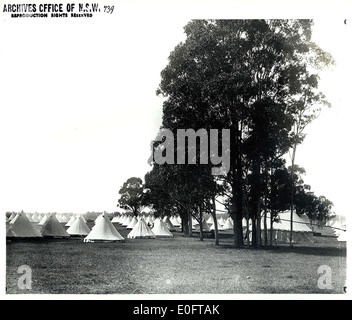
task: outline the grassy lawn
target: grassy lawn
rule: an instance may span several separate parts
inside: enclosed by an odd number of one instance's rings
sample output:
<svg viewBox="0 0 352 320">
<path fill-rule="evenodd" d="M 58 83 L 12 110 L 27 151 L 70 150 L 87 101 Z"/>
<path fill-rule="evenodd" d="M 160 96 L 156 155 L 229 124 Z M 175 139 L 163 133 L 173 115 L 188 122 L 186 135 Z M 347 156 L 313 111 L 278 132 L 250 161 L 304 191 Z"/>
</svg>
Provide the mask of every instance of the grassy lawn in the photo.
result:
<svg viewBox="0 0 352 320">
<path fill-rule="evenodd" d="M 272 293 L 343 293 L 346 276 L 346 244 L 337 242 L 336 239 L 319 237 L 316 243 L 296 245 L 292 248 L 284 244 L 270 250 L 256 249 L 233 249 L 231 238 L 223 236 L 219 246 L 215 246 L 212 239 L 205 239 L 202 243 L 196 238 L 184 238 L 180 232 L 174 232 L 174 239 L 128 239 L 123 243 L 83 243 L 81 239 L 60 239 L 33 241 L 13 241 L 7 243 L 7 260 L 6 281 L 8 294 L 28 293 L 33 294 L 201 294 Z M 29 265 L 32 270 L 32 290 L 19 290 L 17 283 L 20 276 L 17 272 L 20 265 Z M 318 268 L 323 265 L 330 267 L 332 272 L 332 289 L 319 289 L 318 284 Z M 129 231 L 123 228 L 117 228 L 125 238 Z"/>
</svg>

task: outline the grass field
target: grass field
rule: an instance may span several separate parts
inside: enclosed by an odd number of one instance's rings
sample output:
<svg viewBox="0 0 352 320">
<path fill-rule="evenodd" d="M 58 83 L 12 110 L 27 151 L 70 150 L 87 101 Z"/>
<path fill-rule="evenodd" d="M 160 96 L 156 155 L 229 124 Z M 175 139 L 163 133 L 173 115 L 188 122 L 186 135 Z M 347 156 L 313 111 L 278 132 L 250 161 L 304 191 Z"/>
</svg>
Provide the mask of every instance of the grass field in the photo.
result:
<svg viewBox="0 0 352 320">
<path fill-rule="evenodd" d="M 34 241 L 22 240 L 7 242 L 7 259 L 6 282 L 8 294 L 180 294 L 199 294 L 274 293 L 307 294 L 344 293 L 346 274 L 346 244 L 331 238 L 317 237 L 317 244 L 297 244 L 292 248 L 284 244 L 272 249 L 233 249 L 231 237 L 222 236 L 219 246 L 215 246 L 212 239 L 205 239 L 202 243 L 196 238 L 184 238 L 181 232 L 175 232 L 173 239 L 128 239 L 123 243 L 83 243 L 81 239 L 58 239 Z M 20 265 L 28 265 L 32 270 L 32 285 L 30 290 L 19 289 L 18 280 L 21 275 L 17 272 Z M 330 289 L 319 289 L 318 280 L 322 275 L 318 273 L 318 268 L 323 265 L 328 266 L 332 273 Z M 119 231 L 125 238 L 129 231 L 118 226 Z"/>
</svg>

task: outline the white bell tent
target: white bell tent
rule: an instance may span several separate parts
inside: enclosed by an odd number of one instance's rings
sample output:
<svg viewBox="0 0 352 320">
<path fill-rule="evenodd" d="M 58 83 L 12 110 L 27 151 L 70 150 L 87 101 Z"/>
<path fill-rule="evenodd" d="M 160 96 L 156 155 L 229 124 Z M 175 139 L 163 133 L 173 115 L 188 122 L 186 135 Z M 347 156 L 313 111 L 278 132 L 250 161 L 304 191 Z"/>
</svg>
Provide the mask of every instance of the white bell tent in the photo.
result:
<svg viewBox="0 0 352 320">
<path fill-rule="evenodd" d="M 140 219 L 131 231 L 127 236 L 127 238 L 131 239 L 140 238 L 156 238 L 155 234 L 152 231 L 145 220 L 143 218 L 141 219 Z"/>
<path fill-rule="evenodd" d="M 58 220 L 55 213 L 51 213 L 47 218 L 43 225 L 38 225 L 38 228 L 41 233 L 43 237 L 50 237 L 59 238 L 68 237 L 70 236 L 62 225 Z"/>
<path fill-rule="evenodd" d="M 76 219 L 66 231 L 69 234 L 72 236 L 87 236 L 90 232 L 91 231 L 87 224 L 84 220 L 82 216 L 81 215 L 76 218 Z"/>
<path fill-rule="evenodd" d="M 90 242 L 107 241 L 111 242 L 116 241 L 123 241 L 125 240 L 113 225 L 106 214 L 102 213 L 99 217 L 101 218 L 97 219 L 96 218 L 96 223 L 93 227 L 89 234 L 84 238 L 84 242 Z"/>
<path fill-rule="evenodd" d="M 173 237 L 173 235 L 169 229 L 166 223 L 167 222 L 165 222 L 159 218 L 156 218 L 154 222 L 154 226 L 151 230 L 155 235 L 158 238 L 164 237 L 167 238 Z"/>
</svg>

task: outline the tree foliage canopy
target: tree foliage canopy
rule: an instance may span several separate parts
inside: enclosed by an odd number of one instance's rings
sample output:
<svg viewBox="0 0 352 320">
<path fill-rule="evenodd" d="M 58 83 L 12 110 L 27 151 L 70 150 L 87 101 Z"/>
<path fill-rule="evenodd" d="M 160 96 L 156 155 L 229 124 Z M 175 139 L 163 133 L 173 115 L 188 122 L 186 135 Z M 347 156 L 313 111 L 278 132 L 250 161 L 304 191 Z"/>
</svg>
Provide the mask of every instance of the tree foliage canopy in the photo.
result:
<svg viewBox="0 0 352 320">
<path fill-rule="evenodd" d="M 128 207 L 132 210 L 135 215 L 137 215 L 139 207 L 142 205 L 143 193 L 144 186 L 143 183 L 142 179 L 137 177 L 132 177 L 128 179 L 127 180 L 120 189 L 119 192 L 120 197 L 118 201 L 120 206 L 123 207 Z"/>
<path fill-rule="evenodd" d="M 297 145 L 304 141 L 304 128 L 318 116 L 321 106 L 329 105 L 324 96 L 318 89 L 319 73 L 321 69 L 334 64 L 333 58 L 311 41 L 313 20 L 192 20 L 184 28 L 187 38 L 183 43 L 179 43 L 170 54 L 168 64 L 161 72 L 161 81 L 156 93 L 164 97 L 162 127 L 174 131 L 180 128 L 205 129 L 231 129 L 230 153 L 231 157 L 230 169 L 225 177 L 212 177 L 198 166 L 176 165 L 171 168 L 160 168 L 155 164 L 148 179 L 153 180 L 151 176 L 159 177 L 159 182 L 168 180 L 170 185 L 159 192 L 172 194 L 182 200 L 188 208 L 213 194 L 220 179 L 222 184 L 222 192 L 226 191 L 228 204 L 235 222 L 235 247 L 242 244 L 242 230 L 241 221 L 246 211 L 257 223 L 260 231 L 260 216 L 262 211 L 269 209 L 275 212 L 287 206 L 286 197 L 290 190 L 288 172 L 284 167 L 283 156 L 290 150 L 295 154 Z M 206 177 L 206 182 L 202 181 L 202 176 Z"/>
</svg>

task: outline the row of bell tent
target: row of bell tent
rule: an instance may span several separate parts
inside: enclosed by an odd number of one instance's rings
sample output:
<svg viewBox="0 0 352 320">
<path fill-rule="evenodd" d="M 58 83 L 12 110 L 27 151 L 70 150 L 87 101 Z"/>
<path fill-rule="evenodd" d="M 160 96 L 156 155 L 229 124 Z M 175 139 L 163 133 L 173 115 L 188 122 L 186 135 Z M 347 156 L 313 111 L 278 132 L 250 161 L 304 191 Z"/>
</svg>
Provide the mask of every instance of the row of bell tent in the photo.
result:
<svg viewBox="0 0 352 320">
<path fill-rule="evenodd" d="M 82 216 L 80 215 L 74 217 L 73 222 L 66 231 L 62 221 L 61 223 L 54 212 L 43 216 L 39 222 L 36 222 L 29 218 L 27 214 L 22 211 L 14 216 L 12 219 L 6 217 L 6 238 L 38 238 L 47 237 L 64 238 L 72 236 L 79 236 L 87 234 L 91 231 L 90 230 Z"/>
<path fill-rule="evenodd" d="M 84 242 L 103 241 L 123 241 L 125 240 L 117 230 L 113 224 L 118 224 L 132 231 L 126 237 L 131 239 L 140 238 L 174 237 L 171 231 L 173 231 L 182 224 L 179 216 L 174 216 L 170 217 L 166 216 L 162 219 L 156 218 L 151 214 L 138 216 L 138 218 L 127 213 L 117 215 L 111 221 L 107 213 L 100 214 L 95 220 L 92 230 L 89 228 L 83 215 L 73 215 L 69 216 L 61 214 L 34 214 L 32 215 L 22 212 L 18 214 L 13 214 L 8 218 L 6 215 L 6 236 L 9 238 L 21 238 L 52 237 L 63 238 L 73 236 L 85 236 Z M 309 219 L 298 216 L 294 211 L 293 220 L 294 236 L 297 241 L 308 240 L 312 241 L 313 230 L 309 225 Z M 290 212 L 284 212 L 275 221 L 273 225 L 275 239 L 281 241 L 285 241 L 289 238 L 290 222 Z M 326 227 L 339 241 L 346 241 L 346 226 L 340 221 L 335 219 L 330 221 Z M 233 221 L 231 217 L 225 219 L 223 215 L 217 218 L 218 230 L 220 231 L 233 230 Z M 214 218 L 210 216 L 202 221 L 202 230 L 206 232 L 210 232 L 215 229 Z M 200 231 L 200 224 L 195 218 L 192 221 L 193 230 Z M 243 219 L 243 226 L 244 232 L 247 232 L 247 220 Z M 252 227 L 249 219 L 248 228 L 251 234 Z M 270 229 L 270 218 L 267 218 L 267 225 Z M 265 225 L 263 219 L 261 225 Z M 63 226 L 68 227 L 67 231 Z"/>
<path fill-rule="evenodd" d="M 155 218 L 150 216 L 149 215 L 150 219 L 146 219 L 142 216 L 137 217 L 135 216 L 133 217 L 129 215 L 122 215 L 122 216 L 113 218 L 111 221 L 105 217 L 101 216 L 97 218 L 95 226 L 92 228 L 92 232 L 96 229 L 96 225 L 100 224 L 111 225 L 116 231 L 116 229 L 113 225 L 113 223 L 119 224 L 127 229 L 132 230 L 128 233 L 127 238 L 131 239 L 148 238 L 162 238 L 166 237 L 170 238 L 174 237 L 171 231 L 175 229 L 174 227 L 170 230 L 167 223 L 165 217 L 164 220 L 159 218 Z M 89 235 L 84 241 L 97 240 L 101 240 L 104 236 L 104 232 L 97 232 L 91 236 Z M 107 221 L 103 222 L 103 217 Z M 123 240 L 121 239 L 115 239 L 118 240 Z"/>
<path fill-rule="evenodd" d="M 123 241 L 125 240 L 118 231 L 113 224 L 114 223 L 119 224 L 127 229 L 131 229 L 127 236 L 128 239 L 144 239 L 148 238 L 152 239 L 164 237 L 168 237 L 172 238 L 174 236 L 168 228 L 166 223 L 159 218 L 153 219 L 153 227 L 151 228 L 146 221 L 143 216 L 137 218 L 134 215 L 133 219 L 129 214 L 119 220 L 113 218 L 112 220 L 109 219 L 107 214 L 103 214 L 98 216 L 92 229 L 90 233 L 84 238 L 84 242 L 109 241 Z"/>
<path fill-rule="evenodd" d="M 108 216 L 109 215 L 104 213 L 98 216 L 94 222 L 94 226 L 90 229 L 82 215 L 72 216 L 67 223 L 60 222 L 55 213 L 46 215 L 37 223 L 30 219 L 26 213 L 22 212 L 10 218 L 6 217 L 6 237 L 10 239 L 13 238 L 40 238 L 44 237 L 65 238 L 72 236 L 85 236 L 84 242 L 105 241 L 123 241 L 125 240 L 117 230 Z M 139 218 L 129 216 L 128 220 L 129 222 L 127 227 L 132 230 L 127 237 L 131 239 L 138 238 L 174 237 L 170 231 L 166 222 L 158 218 L 156 220 L 153 216 L 153 228 L 151 229 L 143 216 Z M 64 226 L 68 227 L 66 231 Z"/>
</svg>

